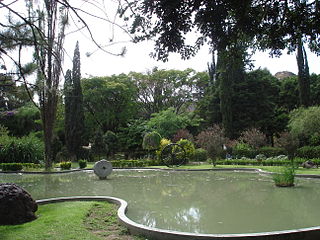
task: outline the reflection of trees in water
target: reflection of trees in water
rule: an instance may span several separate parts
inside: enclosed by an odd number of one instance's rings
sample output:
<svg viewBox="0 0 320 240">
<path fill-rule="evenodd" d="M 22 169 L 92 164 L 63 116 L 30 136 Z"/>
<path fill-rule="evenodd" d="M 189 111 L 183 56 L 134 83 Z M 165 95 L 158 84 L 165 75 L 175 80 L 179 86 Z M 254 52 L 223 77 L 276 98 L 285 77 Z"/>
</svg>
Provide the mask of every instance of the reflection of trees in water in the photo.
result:
<svg viewBox="0 0 320 240">
<path fill-rule="evenodd" d="M 101 195 L 108 196 L 112 195 L 112 186 L 108 180 L 101 181 L 93 174 L 86 174 L 79 172 L 80 173 L 60 174 L 46 174 L 42 175 L 38 174 L 32 175 L 28 174 L 24 174 L 16 178 L 12 178 L 11 180 L 24 188 L 36 199 L 40 199 L 58 197 L 68 196 Z"/>
</svg>

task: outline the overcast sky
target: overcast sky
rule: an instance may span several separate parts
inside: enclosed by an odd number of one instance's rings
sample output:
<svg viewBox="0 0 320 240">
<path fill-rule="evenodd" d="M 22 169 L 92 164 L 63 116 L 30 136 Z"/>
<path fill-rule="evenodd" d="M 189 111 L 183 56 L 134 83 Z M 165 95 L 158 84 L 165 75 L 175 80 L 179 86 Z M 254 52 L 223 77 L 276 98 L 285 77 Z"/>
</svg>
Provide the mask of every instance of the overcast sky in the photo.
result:
<svg viewBox="0 0 320 240">
<path fill-rule="evenodd" d="M 183 61 L 178 54 L 170 54 L 168 62 L 156 61 L 148 56 L 153 49 L 153 42 L 144 42 L 136 44 L 131 43 L 128 34 L 124 33 L 123 29 L 113 26 L 105 21 L 94 18 L 87 15 L 81 15 L 85 18 L 96 41 L 102 45 L 111 45 L 103 49 L 115 53 L 119 53 L 123 47 L 127 47 L 127 52 L 124 57 L 116 56 L 104 52 L 100 50 L 96 51 L 96 47 L 86 31 L 69 34 L 66 36 L 65 47 L 66 52 L 65 57 L 65 69 L 72 68 L 72 60 L 74 48 L 77 40 L 79 41 L 81 57 L 81 71 L 83 77 L 94 76 L 106 76 L 114 74 L 127 73 L 131 71 L 140 72 L 145 72 L 155 67 L 162 69 L 174 69 L 183 70 L 187 68 L 192 68 L 198 71 L 207 71 L 207 64 L 211 59 L 208 46 L 204 46 L 197 55 L 189 60 Z M 282 71 L 290 71 L 297 74 L 297 67 L 295 55 L 287 55 L 285 51 L 282 57 L 278 58 L 270 58 L 268 53 L 256 53 L 253 57 L 255 68 L 267 68 L 273 74 Z M 72 4 L 78 4 L 78 7 L 90 12 L 92 14 L 114 21 L 123 27 L 122 19 L 114 18 L 117 7 L 117 1 L 113 0 L 104 1 L 104 6 L 105 12 L 93 7 L 84 1 L 72 0 Z M 308 57 L 310 72 L 320 74 L 320 58 L 308 51 Z M 81 23 L 75 19 L 70 18 L 70 26 L 67 32 L 74 32 L 75 28 L 75 24 L 81 25 Z M 19 1 L 15 3 L 22 12 L 25 10 L 23 1 Z M 32 56 L 31 50 L 25 55 Z M 89 57 L 86 56 L 88 52 L 92 55 Z M 11 1 L 5 0 L 6 3 Z"/>
<path fill-rule="evenodd" d="M 188 60 L 183 61 L 178 54 L 171 54 L 168 62 L 155 61 L 155 60 L 149 57 L 149 53 L 154 49 L 152 43 L 127 44 L 128 51 L 124 57 L 115 56 L 99 51 L 95 53 L 90 57 L 86 57 L 85 54 L 90 48 L 80 41 L 81 62 L 82 76 L 86 77 L 91 75 L 96 76 L 101 76 L 124 73 L 127 73 L 131 71 L 141 72 L 145 72 L 152 69 L 153 67 L 157 67 L 161 69 L 174 69 L 183 70 L 187 68 L 192 68 L 198 71 L 207 71 L 207 64 L 211 59 L 208 47 L 204 47 L 196 56 Z M 286 51 L 280 58 L 270 58 L 268 53 L 258 52 L 253 57 L 255 68 L 266 68 L 273 74 L 282 71 L 289 71 L 297 74 L 297 66 L 295 54 L 287 55 Z M 310 73 L 314 72 L 320 75 L 320 58 L 314 54 L 309 52 L 308 55 Z M 71 68 L 71 61 L 66 58 L 66 65 Z"/>
</svg>

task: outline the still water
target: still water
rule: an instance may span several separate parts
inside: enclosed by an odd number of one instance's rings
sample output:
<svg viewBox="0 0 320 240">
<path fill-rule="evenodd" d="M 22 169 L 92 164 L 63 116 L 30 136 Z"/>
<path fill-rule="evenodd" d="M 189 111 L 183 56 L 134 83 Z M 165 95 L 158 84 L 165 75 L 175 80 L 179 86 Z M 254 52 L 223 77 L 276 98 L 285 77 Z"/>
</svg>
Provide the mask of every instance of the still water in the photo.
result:
<svg viewBox="0 0 320 240">
<path fill-rule="evenodd" d="M 107 180 L 99 180 L 93 172 L 80 172 L 64 174 L 41 175 L 17 174 L 0 174 L 0 182 L 14 182 L 26 189 L 36 199 L 40 199 L 65 196 L 100 195 L 117 197 L 126 200 L 129 205 L 127 214 L 129 218 L 136 222 L 152 227 L 186 232 L 199 233 L 248 233 L 295 229 L 320 225 L 320 180 L 312 179 L 298 179 L 294 188 L 281 188 L 275 187 L 270 176 L 260 175 L 256 173 L 234 172 L 180 172 L 152 171 L 148 170 L 138 171 L 119 170 L 112 173 Z"/>
</svg>

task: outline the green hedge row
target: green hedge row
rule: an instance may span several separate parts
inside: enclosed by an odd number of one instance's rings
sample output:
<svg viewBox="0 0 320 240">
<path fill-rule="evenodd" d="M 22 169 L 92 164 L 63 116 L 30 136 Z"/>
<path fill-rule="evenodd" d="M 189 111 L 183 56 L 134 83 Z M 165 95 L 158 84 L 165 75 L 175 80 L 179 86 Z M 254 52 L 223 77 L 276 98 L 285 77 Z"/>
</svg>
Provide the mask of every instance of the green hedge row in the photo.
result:
<svg viewBox="0 0 320 240">
<path fill-rule="evenodd" d="M 0 169 L 2 169 L 2 171 L 20 171 L 25 168 L 34 169 L 41 168 L 41 166 L 40 164 L 28 163 L 0 163 Z"/>
<path fill-rule="evenodd" d="M 268 147 L 263 147 L 259 149 L 233 149 L 232 154 L 233 158 L 242 158 L 242 157 L 254 159 L 258 154 L 262 154 L 266 156 L 267 158 L 274 157 L 281 155 L 286 155 L 286 151 L 282 148 Z M 296 152 L 296 157 L 301 158 L 311 159 L 320 158 L 320 146 L 303 146 L 305 147 L 298 148 Z"/>
<path fill-rule="evenodd" d="M 320 146 L 305 146 L 298 149 L 297 148 L 296 155 L 297 157 L 302 158 L 313 159 L 320 158 Z"/>
<path fill-rule="evenodd" d="M 261 147 L 263 148 L 255 149 L 233 149 L 232 152 L 232 156 L 235 158 L 240 158 L 244 157 L 254 159 L 258 154 L 262 154 L 266 156 L 267 158 L 271 157 L 275 157 L 281 155 L 286 155 L 286 153 L 284 149 L 283 148 L 267 147 Z"/>
<path fill-rule="evenodd" d="M 140 167 L 155 166 L 159 165 L 159 161 L 158 160 L 154 160 L 151 159 L 147 160 L 119 160 L 111 161 L 113 167 L 119 168 L 134 167 Z"/>
<path fill-rule="evenodd" d="M 243 165 L 262 166 L 283 166 L 290 165 L 292 162 L 290 160 L 284 159 L 268 159 L 260 161 L 259 161 L 252 159 L 228 159 L 224 160 L 220 160 L 216 161 L 216 164 L 219 165 Z M 295 158 L 294 160 L 294 164 L 299 165 L 300 165 L 309 159 L 299 158 Z M 320 165 L 320 160 L 319 158 L 317 159 L 312 159 L 312 160 L 315 164 Z"/>
</svg>

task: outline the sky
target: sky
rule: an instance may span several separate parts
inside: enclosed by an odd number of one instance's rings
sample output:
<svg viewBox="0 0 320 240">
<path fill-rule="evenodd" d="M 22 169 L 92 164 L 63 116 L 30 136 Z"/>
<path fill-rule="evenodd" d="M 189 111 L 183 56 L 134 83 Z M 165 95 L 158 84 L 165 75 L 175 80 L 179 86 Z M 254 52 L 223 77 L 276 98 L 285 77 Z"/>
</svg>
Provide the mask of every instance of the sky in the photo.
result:
<svg viewBox="0 0 320 240">
<path fill-rule="evenodd" d="M 86 16 L 94 37 L 101 43 L 110 41 L 112 38 L 112 46 L 106 47 L 105 49 L 112 52 L 119 52 L 124 46 L 128 49 L 124 57 L 116 56 L 100 51 L 95 51 L 95 46 L 84 31 L 68 36 L 66 40 L 66 50 L 69 56 L 65 56 L 65 64 L 66 68 L 71 68 L 73 51 L 76 41 L 79 41 L 81 57 L 81 69 L 83 77 L 96 76 L 108 76 L 113 74 L 128 73 L 131 71 L 140 72 L 145 72 L 156 67 L 160 69 L 172 69 L 183 70 L 191 68 L 197 71 L 206 71 L 208 62 L 212 59 L 208 46 L 204 46 L 195 57 L 188 60 L 182 60 L 178 54 L 169 54 L 169 62 L 163 62 L 152 59 L 149 55 L 153 50 L 153 42 L 130 43 L 130 38 L 122 29 L 110 25 L 105 22 L 95 18 L 91 18 Z M 258 52 L 252 58 L 255 68 L 267 68 L 273 74 L 282 71 L 289 71 L 296 74 L 298 72 L 295 53 L 288 55 L 285 50 L 280 58 L 270 58 L 268 52 Z M 310 72 L 320 74 L 320 57 L 308 51 L 308 57 Z M 125 23 L 122 20 L 115 16 L 114 11 L 117 6 L 117 1 L 113 0 L 109 0 L 107 6 L 106 11 L 109 19 L 115 20 L 119 25 L 124 26 Z M 89 57 L 85 56 L 87 52 L 95 52 Z"/>
<path fill-rule="evenodd" d="M 196 56 L 188 60 L 182 60 L 178 54 L 170 54 L 168 62 L 157 61 L 151 58 L 148 54 L 153 51 L 153 46 L 152 42 L 145 42 L 137 44 L 127 44 L 127 54 L 123 57 L 110 55 L 100 51 L 95 53 L 90 57 L 85 56 L 86 49 L 88 49 L 86 45 L 82 44 L 80 39 L 81 65 L 83 77 L 94 76 L 106 76 L 114 74 L 127 73 L 131 71 L 140 72 L 145 72 L 156 67 L 160 69 L 172 69 L 183 70 L 189 68 L 191 68 L 197 71 L 207 71 L 207 63 L 211 61 L 211 56 L 209 52 L 209 47 L 203 47 Z M 267 52 L 257 52 L 252 58 L 255 68 L 266 68 L 273 74 L 282 71 L 289 71 L 297 74 L 297 66 L 295 54 L 288 55 L 285 51 L 281 57 L 275 57 L 271 58 Z M 320 74 L 320 58 L 308 51 L 308 57 L 310 72 Z M 68 59 L 65 63 L 71 67 L 72 62 L 67 63 Z"/>
<path fill-rule="evenodd" d="M 67 31 L 65 43 L 65 59 L 64 63 L 65 69 L 72 68 L 72 60 L 74 48 L 77 41 L 79 41 L 81 60 L 81 71 L 83 77 L 98 76 L 109 76 L 114 74 L 129 73 L 130 71 L 141 72 L 145 72 L 156 67 L 160 69 L 172 69 L 183 70 L 191 68 L 197 71 L 206 71 L 208 62 L 212 59 L 208 46 L 204 46 L 195 57 L 188 60 L 182 60 L 178 54 L 170 54 L 168 62 L 163 62 L 152 59 L 149 55 L 153 50 L 153 42 L 143 42 L 135 44 L 130 41 L 130 36 L 124 32 L 124 30 L 105 21 L 82 14 L 89 26 L 95 40 L 102 45 L 110 45 L 103 48 L 107 51 L 114 53 L 119 53 L 123 47 L 126 47 L 127 51 L 124 57 L 113 55 L 97 49 L 96 46 L 85 29 L 80 32 L 74 32 L 76 28 L 75 25 L 81 26 L 78 19 L 70 18 L 70 25 Z M 258 52 L 252 58 L 255 68 L 266 68 L 273 74 L 282 71 L 289 71 L 297 74 L 297 67 L 295 54 L 288 55 L 285 51 L 280 58 L 270 58 L 267 52 Z M 125 23 L 115 15 L 117 7 L 118 0 L 111 0 L 105 1 L 105 5 L 101 5 L 99 9 L 85 3 L 86 1 L 73 0 L 73 4 L 79 4 L 78 7 L 102 18 L 115 22 L 122 27 L 125 27 Z M 320 74 L 320 58 L 308 51 L 308 57 L 310 72 Z M 17 9 L 24 9 L 23 1 L 17 1 L 18 6 Z M 25 56 L 32 56 L 31 50 L 27 50 Z M 102 7 L 105 11 L 100 11 Z M 5 0 L 6 3 L 11 1 Z M 87 53 L 90 53 L 88 58 Z"/>
</svg>

